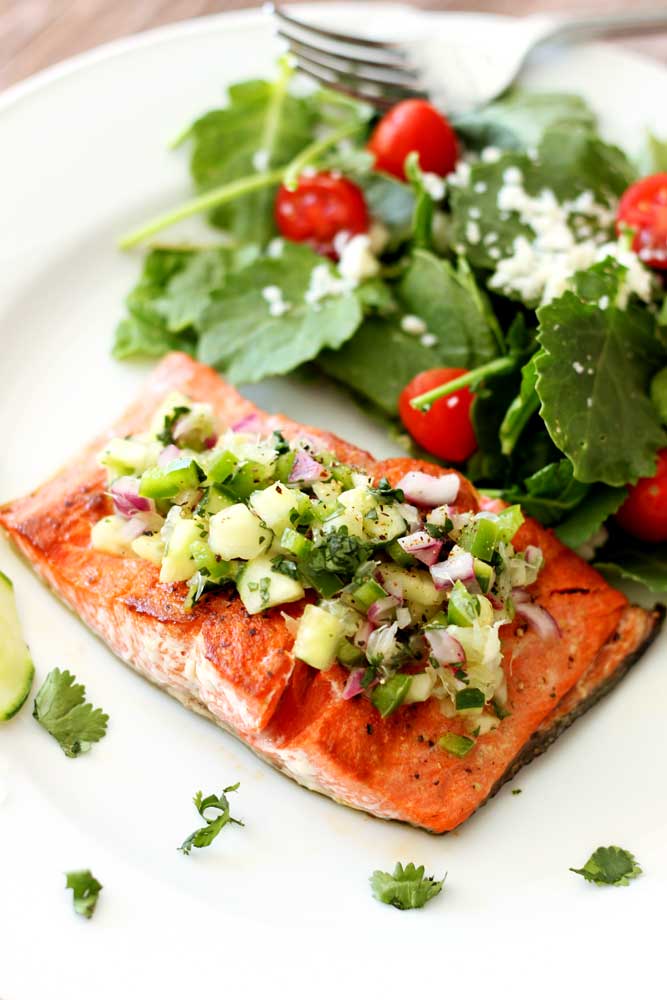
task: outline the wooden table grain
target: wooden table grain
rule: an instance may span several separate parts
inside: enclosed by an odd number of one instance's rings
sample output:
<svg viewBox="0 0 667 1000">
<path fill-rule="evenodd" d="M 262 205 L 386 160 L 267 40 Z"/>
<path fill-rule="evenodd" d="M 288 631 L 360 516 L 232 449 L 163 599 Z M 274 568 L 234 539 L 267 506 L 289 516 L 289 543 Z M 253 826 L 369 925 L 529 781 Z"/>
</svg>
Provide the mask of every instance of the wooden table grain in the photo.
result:
<svg viewBox="0 0 667 1000">
<path fill-rule="evenodd" d="M 0 0 L 0 90 L 52 64 L 103 43 L 175 21 L 256 5 L 256 0 Z M 485 11 L 498 13 L 525 14 L 550 11 L 598 12 L 644 5 L 631 0 L 545 0 L 413 0 L 415 6 L 443 10 Z M 625 43 L 638 50 L 667 63 L 667 34 Z"/>
</svg>

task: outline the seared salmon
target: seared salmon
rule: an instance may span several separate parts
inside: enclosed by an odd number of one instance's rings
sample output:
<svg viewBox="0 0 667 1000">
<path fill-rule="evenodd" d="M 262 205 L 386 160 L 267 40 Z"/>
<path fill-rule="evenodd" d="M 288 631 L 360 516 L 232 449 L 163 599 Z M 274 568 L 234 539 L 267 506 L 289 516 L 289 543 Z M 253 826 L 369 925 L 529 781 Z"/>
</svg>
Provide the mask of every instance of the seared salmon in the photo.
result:
<svg viewBox="0 0 667 1000">
<path fill-rule="evenodd" d="M 183 609 L 187 585 L 159 583 L 159 568 L 143 559 L 110 555 L 90 546 L 91 527 L 111 509 L 104 472 L 96 457 L 109 438 L 142 432 L 166 394 L 175 390 L 210 406 L 225 426 L 253 413 L 262 431 L 309 436 L 340 459 L 395 485 L 410 469 L 441 476 L 442 468 L 406 458 L 381 461 L 328 433 L 259 411 L 210 369 L 182 354 L 172 353 L 155 369 L 137 400 L 114 427 L 91 443 L 61 472 L 29 496 L 0 507 L 0 525 L 49 586 L 129 665 L 187 705 L 233 733 L 263 758 L 301 784 L 355 808 L 441 833 L 455 828 L 477 810 L 523 764 L 547 747 L 568 724 L 620 679 L 656 635 L 662 613 L 634 607 L 585 562 L 534 521 L 527 520 L 513 542 L 519 550 L 533 544 L 541 547 L 546 563 L 530 593 L 557 621 L 562 637 L 546 641 L 518 619 L 502 628 L 503 664 L 507 680 L 509 713 L 495 730 L 480 736 L 464 759 L 451 755 L 437 745 L 444 732 L 464 733 L 462 720 L 444 718 L 435 699 L 404 706 L 384 720 L 368 700 L 341 698 L 348 672 L 338 664 L 323 673 L 294 658 L 293 636 L 278 607 L 250 617 L 232 590 L 208 593 L 190 610 Z M 462 476 L 456 508 L 477 511 L 486 503 Z M 287 609 L 298 615 L 304 601 Z"/>
</svg>

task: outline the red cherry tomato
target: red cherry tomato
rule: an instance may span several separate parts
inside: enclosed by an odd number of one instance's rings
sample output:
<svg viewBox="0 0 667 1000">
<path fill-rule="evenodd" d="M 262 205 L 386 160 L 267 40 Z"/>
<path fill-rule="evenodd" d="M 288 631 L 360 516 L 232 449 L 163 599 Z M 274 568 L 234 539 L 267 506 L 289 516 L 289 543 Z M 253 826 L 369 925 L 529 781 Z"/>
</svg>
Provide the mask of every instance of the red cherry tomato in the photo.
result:
<svg viewBox="0 0 667 1000">
<path fill-rule="evenodd" d="M 627 499 L 616 515 L 616 519 L 623 529 L 635 537 L 650 542 L 667 542 L 667 448 L 658 453 L 657 469 L 654 476 L 640 479 L 636 485 L 630 487 Z"/>
<path fill-rule="evenodd" d="M 453 368 L 439 368 L 422 372 L 412 379 L 403 390 L 399 399 L 399 411 L 401 420 L 415 441 L 432 454 L 446 461 L 461 463 L 468 459 L 478 447 L 470 416 L 470 409 L 475 395 L 466 387 L 436 401 L 427 412 L 421 412 L 411 407 L 410 400 L 432 389 L 467 373 L 465 369 Z"/>
<path fill-rule="evenodd" d="M 409 99 L 396 104 L 378 123 L 368 143 L 368 150 L 375 155 L 375 168 L 405 181 L 404 162 L 409 153 L 415 151 L 419 154 L 420 167 L 424 171 L 444 176 L 453 170 L 458 158 L 458 145 L 455 133 L 448 121 L 427 100 Z"/>
<path fill-rule="evenodd" d="M 282 185 L 277 193 L 274 210 L 276 223 L 282 235 L 291 241 L 308 243 L 319 253 L 337 258 L 333 243 L 335 236 L 343 230 L 352 235 L 366 232 L 369 225 L 368 213 L 363 193 L 359 187 L 345 178 L 326 172 L 311 175 L 300 176 L 296 190 L 290 191 Z"/>
<path fill-rule="evenodd" d="M 619 234 L 624 227 L 629 227 L 635 231 L 632 247 L 646 266 L 667 270 L 667 173 L 658 173 L 635 182 L 625 191 L 620 201 L 617 216 L 617 227 Z"/>
</svg>

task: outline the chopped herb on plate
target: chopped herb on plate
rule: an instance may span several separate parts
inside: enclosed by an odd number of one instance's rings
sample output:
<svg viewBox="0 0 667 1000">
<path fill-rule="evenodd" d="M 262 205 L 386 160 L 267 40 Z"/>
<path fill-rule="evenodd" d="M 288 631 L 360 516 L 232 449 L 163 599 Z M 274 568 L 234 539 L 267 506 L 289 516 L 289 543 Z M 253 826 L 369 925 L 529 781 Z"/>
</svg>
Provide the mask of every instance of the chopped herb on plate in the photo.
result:
<svg viewBox="0 0 667 1000">
<path fill-rule="evenodd" d="M 437 880 L 432 876 L 425 876 L 425 869 L 423 865 L 417 868 L 412 862 L 404 866 L 398 862 L 392 874 L 378 870 L 374 872 L 370 879 L 373 896 L 381 902 L 403 910 L 423 907 L 428 901 L 438 895 L 442 890 L 446 875 L 441 880 Z"/>
<path fill-rule="evenodd" d="M 223 792 L 219 795 L 212 794 L 204 798 L 201 791 L 197 792 L 193 800 L 198 813 L 205 822 L 205 826 L 198 829 L 188 836 L 178 850 L 185 855 L 189 855 L 192 847 L 201 848 L 209 846 L 217 837 L 225 826 L 229 824 L 244 825 L 242 821 L 232 817 L 230 813 L 230 806 L 225 794 L 238 790 L 239 783 L 223 788 Z M 209 816 L 205 815 L 208 810 L 215 811 L 217 815 Z"/>
<path fill-rule="evenodd" d="M 76 913 L 88 919 L 92 918 L 103 886 L 92 874 L 90 870 L 81 870 L 66 873 L 66 889 L 73 889 L 73 906 Z"/>
<path fill-rule="evenodd" d="M 570 868 L 570 871 L 580 875 L 587 881 L 600 885 L 626 886 L 643 871 L 631 853 L 625 849 L 615 846 L 597 848 L 581 869 Z"/>
<path fill-rule="evenodd" d="M 74 758 L 89 750 L 92 744 L 102 739 L 106 733 L 108 715 L 85 700 L 85 687 L 81 684 L 77 684 L 73 675 L 68 671 L 55 668 L 47 676 L 36 696 L 33 713 L 34 717 L 44 729 L 57 740 L 66 756 Z"/>
</svg>

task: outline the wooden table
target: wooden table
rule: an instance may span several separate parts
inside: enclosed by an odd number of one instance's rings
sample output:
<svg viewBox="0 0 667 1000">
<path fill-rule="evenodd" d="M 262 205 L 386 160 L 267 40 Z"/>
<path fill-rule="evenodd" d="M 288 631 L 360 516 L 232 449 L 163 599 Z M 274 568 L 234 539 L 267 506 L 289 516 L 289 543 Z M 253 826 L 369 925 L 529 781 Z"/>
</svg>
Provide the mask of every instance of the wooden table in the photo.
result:
<svg viewBox="0 0 667 1000">
<path fill-rule="evenodd" d="M 217 12 L 256 5 L 259 0 L 0 0 L 0 90 L 54 63 L 105 42 L 171 22 Z M 415 6 L 445 9 L 490 11 L 498 13 L 525 14 L 552 10 L 603 11 L 635 5 L 635 0 L 537 0 L 416 0 Z M 667 62 L 667 34 L 631 43 L 632 47 Z"/>
</svg>

